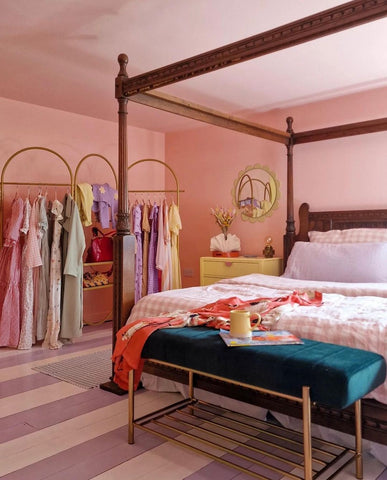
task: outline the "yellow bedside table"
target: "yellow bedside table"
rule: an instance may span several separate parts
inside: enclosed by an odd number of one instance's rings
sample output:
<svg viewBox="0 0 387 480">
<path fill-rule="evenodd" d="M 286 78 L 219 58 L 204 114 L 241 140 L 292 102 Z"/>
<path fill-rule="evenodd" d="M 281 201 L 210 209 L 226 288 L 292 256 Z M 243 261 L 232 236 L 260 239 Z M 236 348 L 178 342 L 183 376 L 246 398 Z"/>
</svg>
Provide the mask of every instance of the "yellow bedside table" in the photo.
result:
<svg viewBox="0 0 387 480">
<path fill-rule="evenodd" d="M 200 257 L 200 285 L 203 286 L 212 284 L 224 278 L 229 278 L 256 273 L 278 276 L 283 273 L 283 259 L 280 257 L 267 258 L 263 257 Z"/>
</svg>

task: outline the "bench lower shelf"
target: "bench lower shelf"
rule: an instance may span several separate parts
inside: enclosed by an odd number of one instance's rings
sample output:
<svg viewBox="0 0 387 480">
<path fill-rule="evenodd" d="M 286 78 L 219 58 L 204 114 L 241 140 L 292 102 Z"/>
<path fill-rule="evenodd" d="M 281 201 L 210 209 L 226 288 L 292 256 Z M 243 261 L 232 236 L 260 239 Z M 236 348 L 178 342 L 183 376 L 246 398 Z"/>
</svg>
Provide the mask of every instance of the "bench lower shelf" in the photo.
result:
<svg viewBox="0 0 387 480">
<path fill-rule="evenodd" d="M 281 474 L 289 479 L 298 480 L 303 478 L 304 456 L 302 434 L 271 423 L 259 420 L 197 400 L 184 400 L 179 404 L 137 420 L 134 425 L 143 430 L 163 438 L 179 446 L 183 447 L 257 478 L 273 478 L 273 472 Z M 331 478 L 354 460 L 354 450 L 312 437 L 312 478 Z"/>
<path fill-rule="evenodd" d="M 334 443 L 311 437 L 311 405 L 308 387 L 304 387 L 302 398 L 291 397 L 301 403 L 303 412 L 303 432 L 299 432 L 241 414 L 195 399 L 194 394 L 194 375 L 204 373 L 173 365 L 189 373 L 189 398 L 134 420 L 134 371 L 129 371 L 129 414 L 128 443 L 134 443 L 134 427 L 139 428 L 171 442 L 246 473 L 255 478 L 264 479 L 273 478 L 273 472 L 293 480 L 331 479 L 350 463 L 356 461 L 356 478 L 362 479 L 361 414 L 361 400 L 356 401 L 355 406 L 356 413 L 355 417 L 356 443 L 354 450 Z M 259 391 L 268 391 L 255 386 L 248 386 Z M 236 383 L 227 379 L 222 379 L 227 382 Z M 211 378 L 211 374 L 204 374 Z"/>
</svg>

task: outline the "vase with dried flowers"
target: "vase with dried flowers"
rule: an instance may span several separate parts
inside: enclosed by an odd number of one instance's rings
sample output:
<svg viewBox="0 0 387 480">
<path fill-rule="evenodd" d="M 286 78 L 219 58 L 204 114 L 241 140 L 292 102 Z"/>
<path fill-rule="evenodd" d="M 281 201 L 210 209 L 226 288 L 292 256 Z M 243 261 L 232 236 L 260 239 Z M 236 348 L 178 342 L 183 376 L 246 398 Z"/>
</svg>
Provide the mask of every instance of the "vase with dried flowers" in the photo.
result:
<svg viewBox="0 0 387 480">
<path fill-rule="evenodd" d="M 212 207 L 211 211 L 212 215 L 214 215 L 216 222 L 220 227 L 224 235 L 225 240 L 227 240 L 228 230 L 232 223 L 235 217 L 236 213 L 236 209 L 226 209 L 222 207 L 216 207 L 214 210 Z"/>
</svg>

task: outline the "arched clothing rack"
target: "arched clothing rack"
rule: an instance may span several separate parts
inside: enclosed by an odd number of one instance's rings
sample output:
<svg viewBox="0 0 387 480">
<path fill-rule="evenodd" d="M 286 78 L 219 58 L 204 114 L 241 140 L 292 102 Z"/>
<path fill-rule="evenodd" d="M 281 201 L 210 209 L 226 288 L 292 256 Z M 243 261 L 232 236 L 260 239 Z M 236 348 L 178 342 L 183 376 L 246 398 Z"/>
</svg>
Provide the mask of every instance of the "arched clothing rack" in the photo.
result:
<svg viewBox="0 0 387 480">
<path fill-rule="evenodd" d="M 173 169 L 167 164 L 161 160 L 149 158 L 150 159 L 142 159 L 135 162 L 131 164 L 128 168 L 128 172 L 134 167 L 140 164 L 148 162 L 154 162 L 160 164 L 168 170 L 171 174 L 174 180 L 175 188 L 173 189 L 165 189 L 137 190 L 133 190 L 129 189 L 127 193 L 172 193 L 176 194 L 176 203 L 178 207 L 179 205 L 180 197 L 180 193 L 185 192 L 179 188 L 179 182 L 177 177 Z M 129 183 L 129 178 L 128 181 Z"/>
<path fill-rule="evenodd" d="M 112 165 L 108 159 L 102 155 L 96 153 L 92 153 L 83 157 L 79 162 L 76 168 L 74 175 L 74 188 L 75 198 L 77 199 L 78 192 L 77 191 L 78 177 L 80 168 L 88 159 L 96 157 L 106 163 L 113 175 L 115 183 L 115 188 L 117 188 L 118 181 L 117 179 L 117 175 Z M 112 310 L 110 310 L 108 314 L 99 322 L 93 322 L 89 323 L 84 320 L 84 325 L 98 325 L 104 323 L 107 319 L 111 318 Z M 110 284 L 97 287 L 87 288 L 84 290 L 89 291 L 95 289 L 103 288 L 112 286 Z M 89 264 L 84 264 L 85 266 Z"/>
<path fill-rule="evenodd" d="M 113 307 L 113 317 L 112 350 L 114 350 L 117 332 L 124 324 L 134 303 L 134 299 L 135 243 L 134 235 L 130 231 L 128 193 L 176 193 L 176 205 L 179 207 L 180 195 L 185 190 L 180 190 L 177 176 L 171 167 L 163 161 L 151 158 L 138 160 L 127 167 L 127 152 L 126 145 L 120 143 L 120 152 L 124 151 L 124 157 L 119 162 L 118 210 L 117 233 L 114 238 L 114 250 Z M 130 177 L 129 173 L 132 168 L 146 162 L 154 162 L 160 164 L 170 171 L 174 180 L 175 189 L 134 190 L 128 189 L 130 182 Z M 127 393 L 112 380 L 100 385 L 100 388 L 121 395 Z M 123 136 L 126 144 L 126 118 L 125 109 L 120 108 L 119 113 L 123 113 L 122 120 Z M 113 369 L 112 379 L 114 375 L 114 365 L 112 365 Z"/>
<path fill-rule="evenodd" d="M 44 187 L 48 186 L 61 187 L 67 187 L 73 196 L 74 191 L 73 174 L 68 163 L 60 154 L 53 150 L 45 147 L 38 147 L 34 146 L 24 148 L 16 152 L 7 160 L 2 169 L 1 176 L 1 188 L 0 199 L 1 203 L 0 208 L 0 241 L 2 246 L 3 238 L 3 229 L 4 195 L 4 187 L 8 185 L 23 186 L 21 185 L 30 186 L 37 186 Z M 13 160 L 18 156 L 24 153 L 33 151 L 38 151 L 47 152 L 53 155 L 64 164 L 68 173 L 69 181 L 67 182 L 46 182 L 43 180 L 36 182 L 5 181 L 6 171 Z"/>
<path fill-rule="evenodd" d="M 9 157 L 2 169 L 1 173 L 0 186 L 1 190 L 0 195 L 0 246 L 2 245 L 3 239 L 3 224 L 4 220 L 3 216 L 4 212 L 4 187 L 8 185 L 23 186 L 37 186 L 44 187 L 48 186 L 61 187 L 68 187 L 69 191 L 74 198 L 76 197 L 76 186 L 80 168 L 85 161 L 92 157 L 96 157 L 102 160 L 107 164 L 113 175 L 116 190 L 118 186 L 117 174 L 113 166 L 109 160 L 101 154 L 95 153 L 88 154 L 83 157 L 76 166 L 74 175 L 69 164 L 61 154 L 49 148 L 36 146 L 31 146 L 19 150 Z M 65 165 L 68 176 L 68 182 L 56 182 L 40 180 L 39 182 L 35 182 L 31 181 L 27 182 L 16 181 L 6 181 L 5 178 L 7 169 L 15 158 L 20 155 L 27 152 L 37 152 L 35 151 L 47 152 L 59 160 Z"/>
<path fill-rule="evenodd" d="M 104 161 L 109 167 L 114 177 L 115 183 L 115 185 L 116 189 L 118 184 L 117 175 L 114 169 L 114 168 L 110 162 L 107 158 L 100 154 L 94 153 L 90 153 L 92 154 L 88 154 L 81 159 L 78 164 L 75 171 L 74 176 L 74 189 L 76 186 L 80 167 L 85 161 L 92 157 L 96 157 Z"/>
<path fill-rule="evenodd" d="M 128 168 L 128 172 L 134 167 L 146 163 L 153 162 L 161 165 L 169 171 L 173 177 L 174 181 L 175 189 L 151 189 L 143 190 L 139 189 L 133 190 L 129 189 L 128 191 L 129 195 L 131 193 L 137 194 L 146 193 L 150 194 L 155 193 L 172 193 L 176 195 L 176 204 L 179 208 L 180 193 L 185 192 L 179 188 L 179 182 L 177 177 L 173 169 L 167 164 L 161 160 L 155 159 L 149 158 L 151 159 L 142 159 L 135 162 L 131 164 Z M 177 250 L 179 250 L 179 240 L 177 236 Z"/>
</svg>

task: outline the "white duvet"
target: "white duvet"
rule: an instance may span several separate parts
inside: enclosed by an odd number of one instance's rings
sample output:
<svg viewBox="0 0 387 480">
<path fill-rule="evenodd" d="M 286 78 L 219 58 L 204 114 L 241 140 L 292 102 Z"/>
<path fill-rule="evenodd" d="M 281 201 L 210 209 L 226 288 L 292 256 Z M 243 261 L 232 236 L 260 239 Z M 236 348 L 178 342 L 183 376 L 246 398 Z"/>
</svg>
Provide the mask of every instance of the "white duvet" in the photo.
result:
<svg viewBox="0 0 387 480">
<path fill-rule="evenodd" d="M 288 330 L 301 337 L 364 349 L 379 353 L 387 359 L 387 284 L 359 283 L 350 284 L 346 283 L 306 281 L 258 274 L 252 274 L 245 276 L 224 280 L 205 287 L 194 287 L 177 290 L 172 290 L 146 296 L 135 305 L 130 316 L 129 321 L 179 310 L 188 310 L 202 306 L 222 298 L 236 296 L 244 300 L 260 297 L 276 297 L 288 294 L 294 291 L 316 290 L 323 293 L 323 305 L 319 307 L 309 306 L 298 306 L 283 309 L 275 328 Z M 387 380 L 385 383 L 372 392 L 369 397 L 387 404 Z"/>
</svg>

